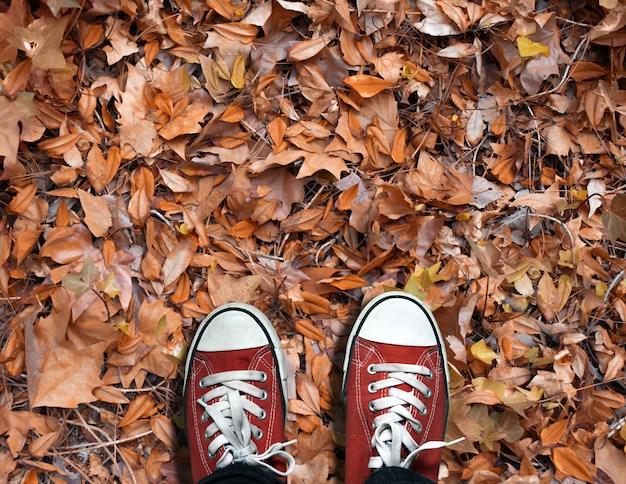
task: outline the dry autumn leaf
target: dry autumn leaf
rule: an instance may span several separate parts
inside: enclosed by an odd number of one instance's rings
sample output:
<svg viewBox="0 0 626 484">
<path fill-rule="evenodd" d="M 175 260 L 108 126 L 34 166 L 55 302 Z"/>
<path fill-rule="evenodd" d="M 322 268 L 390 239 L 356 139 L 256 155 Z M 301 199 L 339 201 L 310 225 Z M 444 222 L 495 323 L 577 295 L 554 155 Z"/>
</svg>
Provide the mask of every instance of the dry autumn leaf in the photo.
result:
<svg viewBox="0 0 626 484">
<path fill-rule="evenodd" d="M 393 85 L 394 83 L 374 76 L 362 74 L 357 74 L 343 79 L 344 83 L 354 89 L 362 98 L 370 98 L 378 94 Z"/>
<path fill-rule="evenodd" d="M 0 4 L 0 205 L 5 210 L 0 217 L 0 371 L 3 381 L 0 408 L 0 481 L 34 483 L 42 479 L 58 483 L 84 476 L 99 483 L 192 481 L 183 435 L 184 355 L 200 321 L 217 306 L 234 301 L 251 303 L 270 317 L 289 364 L 287 436 L 299 442 L 286 448 L 297 460 L 291 483 L 344 482 L 345 408 L 340 389 L 345 342 L 363 300 L 393 288 L 418 295 L 432 308 L 449 352 L 450 400 L 446 440 L 466 438 L 441 453 L 441 479 L 450 482 L 621 482 L 626 428 L 619 417 L 625 402 L 623 324 L 626 319 L 624 297 L 624 124 L 626 93 L 622 80 L 626 11 L 622 1 L 577 2 L 545 9 L 546 2 L 468 2 L 451 0 L 302 2 L 297 0 L 247 1 L 165 2 L 14 0 Z"/>
</svg>

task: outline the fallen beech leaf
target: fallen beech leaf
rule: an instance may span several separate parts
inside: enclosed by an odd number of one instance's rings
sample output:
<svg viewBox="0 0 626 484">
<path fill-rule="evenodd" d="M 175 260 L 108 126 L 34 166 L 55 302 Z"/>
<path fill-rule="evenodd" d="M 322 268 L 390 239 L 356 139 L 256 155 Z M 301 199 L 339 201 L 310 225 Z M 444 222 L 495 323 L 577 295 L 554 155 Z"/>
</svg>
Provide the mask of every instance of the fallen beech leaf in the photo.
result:
<svg viewBox="0 0 626 484">
<path fill-rule="evenodd" d="M 113 404 L 126 404 L 130 403 L 130 402 L 123 392 L 119 389 L 112 386 L 104 385 L 94 389 L 93 392 L 94 396 L 99 400 L 105 402 Z"/>
<path fill-rule="evenodd" d="M 11 212 L 17 214 L 24 213 L 31 204 L 35 196 L 38 187 L 34 184 L 29 184 L 22 188 L 17 188 L 18 192 L 11 200 L 7 208 Z"/>
<path fill-rule="evenodd" d="M 59 430 L 54 432 L 50 432 L 41 436 L 32 442 L 29 447 L 29 451 L 30 455 L 36 458 L 42 458 L 48 451 L 58 438 L 60 434 Z"/>
<path fill-rule="evenodd" d="M 159 172 L 165 185 L 169 188 L 175 193 L 188 193 L 194 191 L 194 186 L 191 182 L 184 178 L 179 174 L 172 171 L 163 169 L 159 169 Z"/>
<path fill-rule="evenodd" d="M 342 79 L 344 80 L 342 81 L 353 89 L 363 98 L 370 98 L 378 94 L 394 84 L 395 83 L 374 76 L 363 74 L 359 74 Z"/>
<path fill-rule="evenodd" d="M 151 417 L 150 422 L 150 427 L 158 439 L 171 449 L 177 449 L 179 445 L 175 427 L 170 419 L 160 414 L 158 414 Z"/>
<path fill-rule="evenodd" d="M 157 412 L 155 402 L 151 394 L 145 393 L 136 397 L 129 405 L 123 418 L 118 425 L 123 428 L 130 425 L 138 420 L 152 416 Z"/>
<path fill-rule="evenodd" d="M 537 304 L 547 321 L 553 321 L 559 310 L 561 299 L 559 292 L 554 284 L 550 275 L 548 272 L 544 272 L 537 286 Z"/>
<path fill-rule="evenodd" d="M 162 270 L 164 287 L 168 287 L 174 283 L 178 278 L 188 267 L 193 257 L 194 249 L 195 249 L 193 241 L 189 238 L 184 238 L 178 242 L 174 248 L 167 257 L 163 265 L 163 269 Z"/>
<path fill-rule="evenodd" d="M 94 190 L 99 193 L 103 191 L 106 186 L 113 180 L 121 163 L 121 154 L 120 149 L 116 146 L 112 146 L 109 150 L 106 159 L 98 145 L 94 144 L 88 153 L 87 157 L 86 170 L 87 176 Z"/>
<path fill-rule="evenodd" d="M 296 330 L 304 336 L 314 340 L 320 341 L 324 341 L 324 335 L 310 320 L 300 319 L 296 321 L 295 326 Z"/>
<path fill-rule="evenodd" d="M 555 467 L 565 475 L 580 479 L 590 483 L 593 482 L 593 476 L 587 468 L 584 463 L 573 450 L 568 447 L 558 447 L 553 450 L 552 459 L 555 465 Z"/>
<path fill-rule="evenodd" d="M 315 56 L 325 48 L 328 42 L 328 40 L 323 37 L 316 37 L 318 38 L 304 40 L 296 43 L 289 52 L 288 60 L 293 62 L 296 61 L 303 61 Z"/>
<path fill-rule="evenodd" d="M 99 196 L 95 196 L 81 189 L 77 190 L 81 205 L 85 213 L 84 222 L 95 237 L 105 237 L 112 226 L 112 217 L 105 199 Z"/>
<path fill-rule="evenodd" d="M 545 446 L 556 444 L 562 439 L 569 424 L 569 419 L 565 419 L 560 421 L 556 422 L 545 428 L 541 432 L 541 443 Z"/>
</svg>

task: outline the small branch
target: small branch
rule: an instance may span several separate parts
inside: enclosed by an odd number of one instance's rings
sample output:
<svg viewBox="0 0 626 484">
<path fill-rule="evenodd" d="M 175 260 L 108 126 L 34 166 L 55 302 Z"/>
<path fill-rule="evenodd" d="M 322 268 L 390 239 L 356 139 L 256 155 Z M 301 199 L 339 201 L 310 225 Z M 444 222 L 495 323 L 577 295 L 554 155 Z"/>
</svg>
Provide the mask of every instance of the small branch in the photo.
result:
<svg viewBox="0 0 626 484">
<path fill-rule="evenodd" d="M 91 451 L 97 449 L 108 447 L 112 445 L 117 445 L 133 441 L 138 439 L 149 435 L 153 433 L 152 430 L 150 430 L 132 437 L 128 437 L 121 439 L 111 440 L 106 442 L 102 442 L 97 444 L 78 444 L 62 448 L 54 453 L 59 455 L 75 453 L 86 451 Z"/>
<path fill-rule="evenodd" d="M 625 271 L 623 268 L 614 278 L 608 286 L 603 299 L 604 304 L 607 304 L 608 298 L 611 292 L 624 276 Z"/>
<path fill-rule="evenodd" d="M 574 248 L 574 239 L 571 232 L 565 224 L 560 220 L 554 217 L 542 214 L 534 213 L 530 213 L 529 216 L 533 216 L 549 220 L 560 225 L 563 229 L 567 235 L 570 243 L 570 249 L 573 250 Z"/>
</svg>

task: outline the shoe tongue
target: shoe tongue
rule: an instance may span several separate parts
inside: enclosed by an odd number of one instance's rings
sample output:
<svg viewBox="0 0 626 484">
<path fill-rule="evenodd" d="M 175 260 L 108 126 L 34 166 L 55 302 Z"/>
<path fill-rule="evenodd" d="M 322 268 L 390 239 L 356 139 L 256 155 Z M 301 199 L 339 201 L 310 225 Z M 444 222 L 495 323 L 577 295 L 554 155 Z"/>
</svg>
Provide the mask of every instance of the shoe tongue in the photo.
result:
<svg viewBox="0 0 626 484">
<path fill-rule="evenodd" d="M 196 351 L 195 358 L 200 358 L 205 361 L 213 374 L 228 371 L 258 369 L 254 364 L 259 364 L 263 352 L 267 351 L 267 346 L 261 347 L 237 350 L 213 352 L 206 352 Z"/>
</svg>

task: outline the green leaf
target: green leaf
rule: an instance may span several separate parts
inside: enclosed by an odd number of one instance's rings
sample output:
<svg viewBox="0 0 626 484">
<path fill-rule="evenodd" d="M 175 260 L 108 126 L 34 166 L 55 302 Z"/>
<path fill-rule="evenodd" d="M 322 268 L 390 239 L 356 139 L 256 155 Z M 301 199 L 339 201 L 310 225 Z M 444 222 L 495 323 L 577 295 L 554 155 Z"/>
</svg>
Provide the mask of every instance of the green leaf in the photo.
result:
<svg viewBox="0 0 626 484">
<path fill-rule="evenodd" d="M 626 242 L 626 193 L 619 193 L 614 196 L 610 206 L 610 210 L 602 215 L 602 222 L 609 237 L 614 244 L 618 239 Z"/>
<path fill-rule="evenodd" d="M 75 294 L 76 298 L 80 298 L 86 293 L 93 288 L 95 282 L 99 279 L 100 273 L 97 269 L 92 259 L 88 258 L 80 272 L 68 274 L 62 277 L 62 286 Z"/>
</svg>

